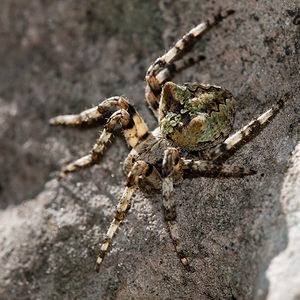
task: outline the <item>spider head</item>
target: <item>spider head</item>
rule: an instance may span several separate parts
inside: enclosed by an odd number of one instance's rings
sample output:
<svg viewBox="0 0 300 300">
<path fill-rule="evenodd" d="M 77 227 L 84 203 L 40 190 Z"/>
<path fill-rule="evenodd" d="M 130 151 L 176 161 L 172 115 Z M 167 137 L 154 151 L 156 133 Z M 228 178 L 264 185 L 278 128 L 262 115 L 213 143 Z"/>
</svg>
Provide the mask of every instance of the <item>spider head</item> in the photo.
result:
<svg viewBox="0 0 300 300">
<path fill-rule="evenodd" d="M 189 150 L 200 150 L 212 147 L 227 138 L 232 128 L 235 110 L 235 104 L 231 93 L 225 89 L 217 86 L 200 84 L 195 84 L 187 83 L 182 86 L 177 85 L 171 82 L 167 82 L 163 87 L 159 107 L 159 121 L 161 128 L 162 134 L 176 146 Z"/>
</svg>

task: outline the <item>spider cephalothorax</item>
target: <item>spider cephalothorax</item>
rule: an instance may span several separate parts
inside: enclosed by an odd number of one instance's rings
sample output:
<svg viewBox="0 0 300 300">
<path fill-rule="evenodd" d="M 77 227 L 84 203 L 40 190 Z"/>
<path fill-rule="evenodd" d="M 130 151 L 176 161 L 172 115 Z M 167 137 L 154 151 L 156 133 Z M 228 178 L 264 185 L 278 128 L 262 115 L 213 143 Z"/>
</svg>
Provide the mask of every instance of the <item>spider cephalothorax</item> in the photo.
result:
<svg viewBox="0 0 300 300">
<path fill-rule="evenodd" d="M 230 10 L 219 14 L 214 18 L 198 25 L 177 42 L 174 47 L 156 60 L 149 68 L 146 75 L 146 99 L 151 109 L 157 118 L 160 126 L 150 133 L 146 124 L 126 98 L 117 96 L 105 100 L 98 105 L 75 115 L 64 115 L 56 117 L 50 120 L 51 125 L 76 125 L 89 124 L 93 121 L 97 122 L 107 112 L 113 111 L 100 135 L 89 154 L 82 157 L 69 164 L 61 173 L 59 178 L 63 177 L 68 173 L 98 163 L 117 123 L 121 125 L 126 141 L 132 149 L 125 162 L 124 168 L 127 179 L 127 183 L 118 205 L 112 222 L 103 241 L 96 265 L 97 272 L 111 241 L 126 213 L 130 206 L 131 196 L 136 186 L 148 186 L 157 190 L 162 190 L 164 214 L 171 238 L 181 262 L 189 270 L 189 265 L 179 238 L 179 229 L 176 222 L 176 207 L 173 192 L 173 186 L 181 182 L 182 178 L 187 175 L 216 174 L 238 176 L 252 175 L 256 172 L 248 168 L 225 164 L 215 161 L 225 154 L 230 154 L 232 149 L 243 142 L 254 130 L 257 132 L 279 111 L 287 97 L 286 95 L 263 114 L 249 123 L 240 130 L 230 136 L 235 112 L 235 104 L 231 93 L 225 89 L 214 85 L 196 84 L 185 84 L 181 86 L 175 84 L 170 81 L 174 74 L 205 58 L 201 56 L 184 58 L 184 56 L 201 37 L 205 32 L 234 12 Z M 205 156 L 205 160 L 198 159 Z"/>
<path fill-rule="evenodd" d="M 159 108 L 159 120 L 163 135 L 175 145 L 188 150 L 200 150 L 211 147 L 221 142 L 227 138 L 232 128 L 235 110 L 235 102 L 230 92 L 220 87 L 212 85 L 196 84 L 184 84 L 182 87 L 171 82 L 168 82 L 163 86 Z"/>
</svg>

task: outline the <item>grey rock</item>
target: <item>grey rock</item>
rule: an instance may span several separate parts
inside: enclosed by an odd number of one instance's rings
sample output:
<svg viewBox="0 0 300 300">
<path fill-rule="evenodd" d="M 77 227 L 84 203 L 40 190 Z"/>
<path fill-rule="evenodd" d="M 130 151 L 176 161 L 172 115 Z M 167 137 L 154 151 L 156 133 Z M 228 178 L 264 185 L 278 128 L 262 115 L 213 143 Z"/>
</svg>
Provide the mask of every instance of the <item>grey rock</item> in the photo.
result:
<svg viewBox="0 0 300 300">
<path fill-rule="evenodd" d="M 282 212 L 285 218 L 288 231 L 288 242 L 285 249 L 271 261 L 267 271 L 267 277 L 270 283 L 269 286 L 269 291 L 267 299 L 300 299 L 300 293 L 299 285 L 300 279 L 300 268 L 299 270 L 300 255 L 299 251 L 300 247 L 300 144 L 298 144 L 295 150 L 291 161 L 292 165 L 289 170 L 283 184 L 281 192 L 282 206 Z"/>
<path fill-rule="evenodd" d="M 299 275 L 296 267 L 299 263 L 298 254 L 293 251 L 299 239 L 297 231 L 299 199 L 299 167 L 297 150 L 290 158 L 299 138 L 299 26 L 297 22 L 298 9 L 294 1 L 224 1 L 217 3 L 205 1 L 84 1 L 3 0 L 0 4 L 0 202 L 0 299 L 274 299 L 293 289 L 290 299 L 298 299 L 300 290 L 294 282 Z M 194 273 L 187 272 L 182 268 L 171 243 L 163 217 L 160 194 L 148 196 L 137 190 L 134 197 L 135 202 L 117 234 L 98 274 L 94 272 L 95 259 L 99 250 L 98 246 L 112 218 L 114 209 L 125 183 L 121 164 L 129 150 L 118 132 L 99 165 L 68 176 L 58 183 L 55 179 L 63 165 L 76 158 L 87 153 L 98 134 L 98 128 L 84 129 L 52 128 L 48 127 L 48 119 L 58 114 L 78 112 L 110 96 L 125 95 L 133 103 L 152 129 L 157 125 L 144 100 L 144 75 L 148 66 L 190 28 L 218 11 L 220 6 L 235 9 L 236 13 L 204 37 L 194 51 L 206 55 L 206 60 L 176 77 L 175 82 L 197 81 L 221 85 L 231 91 L 237 100 L 236 130 L 266 110 L 285 92 L 290 91 L 290 99 L 284 108 L 264 131 L 239 150 L 228 162 L 233 164 L 250 166 L 258 171 L 258 175 L 242 178 L 202 178 L 186 179 L 175 191 L 179 224 L 183 243 L 195 269 Z"/>
</svg>

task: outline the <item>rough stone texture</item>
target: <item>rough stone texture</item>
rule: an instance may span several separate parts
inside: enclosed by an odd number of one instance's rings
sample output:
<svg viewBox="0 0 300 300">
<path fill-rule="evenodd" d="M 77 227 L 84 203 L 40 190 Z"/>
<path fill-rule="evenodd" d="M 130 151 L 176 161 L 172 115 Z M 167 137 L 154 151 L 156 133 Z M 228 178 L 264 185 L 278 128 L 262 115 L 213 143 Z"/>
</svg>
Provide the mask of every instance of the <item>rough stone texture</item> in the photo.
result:
<svg viewBox="0 0 300 300">
<path fill-rule="evenodd" d="M 271 263 L 267 271 L 267 278 L 269 279 L 270 283 L 268 298 L 273 300 L 286 299 L 300 299 L 300 293 L 299 285 L 300 279 L 300 272 L 299 267 L 300 255 L 299 251 L 300 247 L 300 198 L 300 144 L 298 144 L 295 150 L 292 160 L 291 159 L 292 165 L 288 172 L 283 184 L 281 193 L 283 201 L 282 202 L 282 211 L 285 217 L 288 229 L 288 245 Z"/>
<path fill-rule="evenodd" d="M 293 169 L 288 171 L 290 158 L 299 137 L 299 29 L 296 2 L 286 0 L 234 1 L 120 1 L 80 1 L 2 0 L 0 6 L 0 190 L 1 194 L 0 231 L 0 299 L 270 299 L 277 299 L 275 295 L 288 291 L 290 286 L 296 289 L 290 299 L 298 299 L 300 290 L 289 277 L 298 269 L 288 269 L 282 265 L 300 264 L 296 254 L 292 254 L 289 247 L 296 244 L 299 238 L 296 229 L 300 217 L 292 211 L 297 209 L 296 185 L 290 184 L 293 174 L 299 174 L 299 165 L 294 157 Z M 119 133 L 98 166 L 69 176 L 58 184 L 54 178 L 63 165 L 87 152 L 97 135 L 97 129 L 80 129 L 50 128 L 46 121 L 57 114 L 77 112 L 111 95 L 126 95 L 134 104 L 152 129 L 156 124 L 144 101 L 144 75 L 148 65 L 177 39 L 194 25 L 217 12 L 221 6 L 236 9 L 236 14 L 222 23 L 199 43 L 194 51 L 206 55 L 206 60 L 177 77 L 176 82 L 194 81 L 218 84 L 232 91 L 238 103 L 235 130 L 269 108 L 285 91 L 290 91 L 290 98 L 285 108 L 260 135 L 247 144 L 230 159 L 230 163 L 247 165 L 259 170 L 257 175 L 245 178 L 210 178 L 186 179 L 176 190 L 181 237 L 196 272 L 187 274 L 182 268 L 168 236 L 161 209 L 161 195 L 148 197 L 137 190 L 134 204 L 118 233 L 104 261 L 100 275 L 94 273 L 94 265 L 98 250 L 98 244 L 106 230 L 124 185 L 121 164 L 129 150 Z"/>
</svg>

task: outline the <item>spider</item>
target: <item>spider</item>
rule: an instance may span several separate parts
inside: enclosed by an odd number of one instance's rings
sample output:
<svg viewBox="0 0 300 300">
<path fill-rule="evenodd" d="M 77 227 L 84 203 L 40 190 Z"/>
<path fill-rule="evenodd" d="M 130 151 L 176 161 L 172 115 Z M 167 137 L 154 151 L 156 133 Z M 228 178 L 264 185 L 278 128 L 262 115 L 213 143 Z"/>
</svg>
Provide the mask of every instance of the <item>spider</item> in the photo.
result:
<svg viewBox="0 0 300 300">
<path fill-rule="evenodd" d="M 99 271 L 100 265 L 115 233 L 130 207 L 132 194 L 136 186 L 142 188 L 149 186 L 155 190 L 162 190 L 164 214 L 169 233 L 181 263 L 187 270 L 191 270 L 188 260 L 184 253 L 176 220 L 176 205 L 174 199 L 173 186 L 178 184 L 189 175 L 201 176 L 209 174 L 227 176 L 243 176 L 256 174 L 253 169 L 225 164 L 221 159 L 232 154 L 233 150 L 246 141 L 255 132 L 261 131 L 269 120 L 280 110 L 288 95 L 283 97 L 267 111 L 230 136 L 235 114 L 235 102 L 231 93 L 224 88 L 214 85 L 191 83 L 180 85 L 171 82 L 170 79 L 178 72 L 204 59 L 200 56 L 186 58 L 184 57 L 204 34 L 221 21 L 235 12 L 227 9 L 205 22 L 199 24 L 182 37 L 172 48 L 154 62 L 149 68 L 146 74 L 146 87 L 145 96 L 150 108 L 158 120 L 159 126 L 150 133 L 146 124 L 130 102 L 123 97 L 119 96 L 108 98 L 95 107 L 85 110 L 78 114 L 57 116 L 49 120 L 51 125 L 63 125 L 67 126 L 88 125 L 100 119 L 106 113 L 113 110 L 105 125 L 104 129 L 89 153 L 66 166 L 59 175 L 59 180 L 67 174 L 98 163 L 110 139 L 116 124 L 120 124 L 124 136 L 128 144 L 132 149 L 124 162 L 124 170 L 127 177 L 127 183 L 119 202 L 112 222 L 103 241 L 96 263 L 96 271 Z"/>
</svg>

